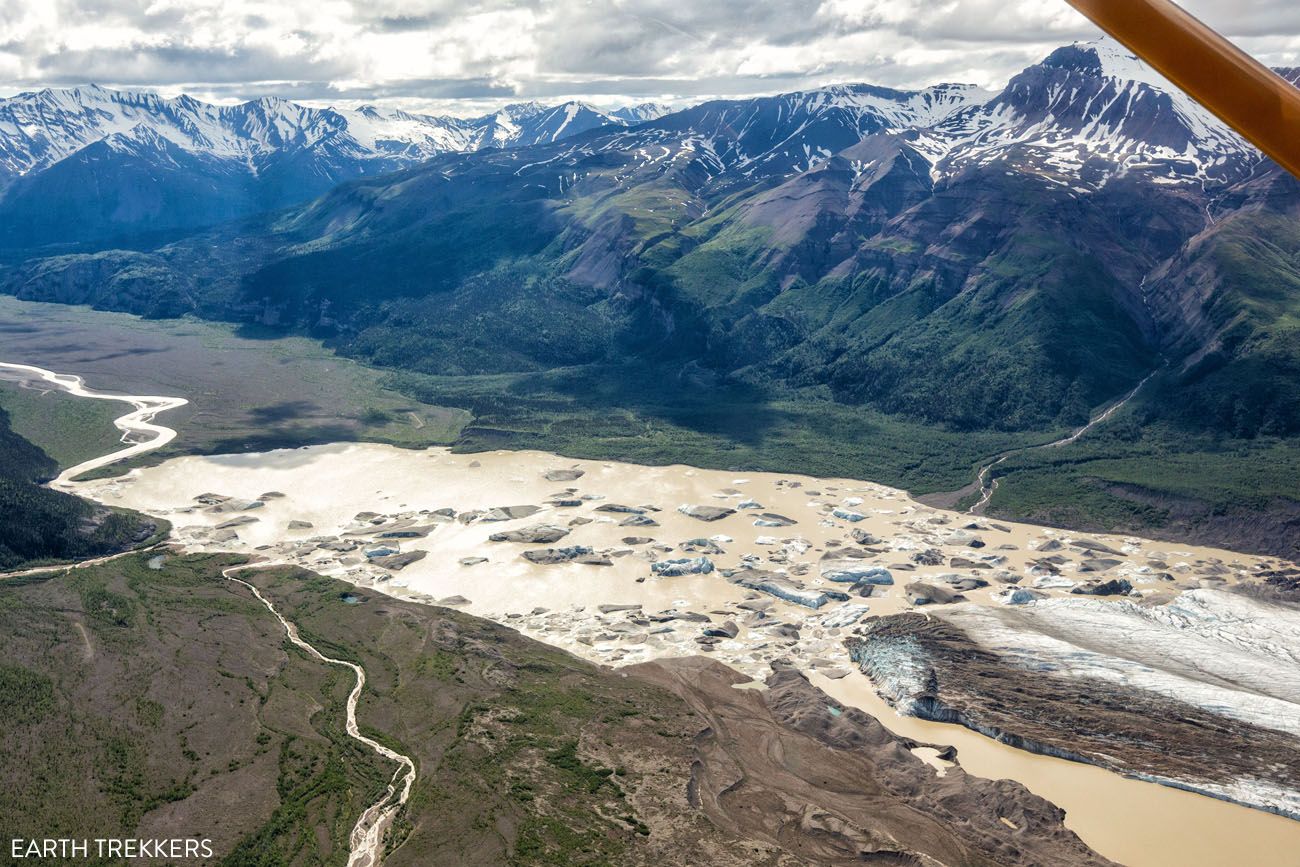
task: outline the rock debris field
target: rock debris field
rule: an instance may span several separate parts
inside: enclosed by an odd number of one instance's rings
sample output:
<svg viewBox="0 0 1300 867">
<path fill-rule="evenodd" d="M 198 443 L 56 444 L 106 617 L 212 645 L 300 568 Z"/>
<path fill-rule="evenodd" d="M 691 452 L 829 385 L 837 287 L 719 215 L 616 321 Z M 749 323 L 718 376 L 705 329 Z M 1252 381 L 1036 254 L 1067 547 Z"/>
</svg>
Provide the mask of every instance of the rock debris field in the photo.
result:
<svg viewBox="0 0 1300 867">
<path fill-rule="evenodd" d="M 1300 711 L 1300 615 L 1286 601 L 1300 575 L 1286 562 L 1179 544 L 1005 523 L 923 506 L 896 489 L 859 481 L 571 460 L 532 451 L 467 455 L 348 443 L 251 455 L 181 458 L 119 478 L 82 483 L 78 492 L 107 503 L 135 508 L 173 521 L 176 541 L 189 550 L 235 551 L 303 567 L 411 600 L 455 607 L 490 618 L 600 664 L 623 665 L 701 652 L 761 680 L 777 661 L 836 680 L 859 666 L 849 654 L 887 620 L 915 612 L 955 625 L 971 644 L 1026 672 L 1040 663 L 1059 676 L 1179 698 L 1221 718 L 1295 738 Z M 1288 771 L 1276 781 L 1217 780 L 1215 794 L 1279 812 L 1300 814 Z M 925 716 L 924 684 L 898 684 L 862 665 L 901 711 Z M 1161 666 L 1161 648 L 1180 644 L 1190 650 Z M 1199 665 L 1207 654 L 1233 660 L 1232 665 Z"/>
</svg>

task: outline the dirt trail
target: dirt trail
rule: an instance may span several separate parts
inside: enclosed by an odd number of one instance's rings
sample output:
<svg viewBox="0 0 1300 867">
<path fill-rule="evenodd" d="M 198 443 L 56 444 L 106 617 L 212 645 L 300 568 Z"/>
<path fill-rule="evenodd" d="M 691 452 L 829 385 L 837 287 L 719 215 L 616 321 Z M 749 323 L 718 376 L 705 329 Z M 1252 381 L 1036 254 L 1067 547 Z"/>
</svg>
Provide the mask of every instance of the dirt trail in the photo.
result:
<svg viewBox="0 0 1300 867">
<path fill-rule="evenodd" d="M 84 660 L 88 662 L 94 660 L 95 651 L 89 633 L 84 624 L 79 621 L 74 621 L 73 624 L 80 636 L 84 644 Z"/>
<path fill-rule="evenodd" d="M 1046 444 L 1011 450 L 996 457 L 996 459 L 980 468 L 976 480 L 980 494 L 978 501 L 967 510 L 971 514 L 981 515 L 999 485 L 998 479 L 993 476 L 993 469 L 1014 455 L 1033 451 L 1063 447 L 1074 443 L 1095 427 L 1105 422 L 1128 403 L 1154 375 L 1156 371 L 1152 371 L 1129 392 L 1119 400 L 1112 403 L 1087 423 L 1065 437 Z"/>
</svg>

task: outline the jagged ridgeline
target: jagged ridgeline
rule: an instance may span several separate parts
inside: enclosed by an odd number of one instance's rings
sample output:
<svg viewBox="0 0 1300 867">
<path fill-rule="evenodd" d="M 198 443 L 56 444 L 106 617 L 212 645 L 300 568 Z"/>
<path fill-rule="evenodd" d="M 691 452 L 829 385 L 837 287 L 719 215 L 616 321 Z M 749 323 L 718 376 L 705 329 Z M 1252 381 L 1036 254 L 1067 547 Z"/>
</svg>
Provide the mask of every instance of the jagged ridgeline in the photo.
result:
<svg viewBox="0 0 1300 867">
<path fill-rule="evenodd" d="M 519 444 L 518 430 L 553 431 L 558 406 L 607 427 L 626 410 L 635 416 L 622 438 L 665 416 L 698 432 L 712 423 L 692 416 L 701 400 L 753 411 L 783 400 L 827 423 L 810 436 L 841 442 L 864 428 L 833 413 L 874 411 L 937 431 L 1048 434 L 1070 428 L 1159 370 L 1128 412 L 1134 423 L 1106 446 L 1112 458 L 1203 448 L 1240 467 L 1263 467 L 1257 444 L 1299 434 L 1300 185 L 1141 63 L 1105 42 L 1060 48 L 995 92 L 949 83 L 914 92 L 859 85 L 613 116 L 578 107 L 515 107 L 485 120 L 401 122 L 376 111 L 320 113 L 268 101 L 227 109 L 99 91 L 27 95 L 8 102 L 0 117 L 46 103 L 68 120 L 53 128 L 71 154 L 55 161 L 52 141 L 5 136 L 11 175 L 0 208 L 9 265 L 0 287 L 21 297 L 83 303 L 157 316 L 193 314 L 324 337 L 343 353 L 407 372 L 408 389 L 474 410 L 494 444 Z M 1171 496 L 1205 511 L 1243 506 L 1247 485 L 1179 491 L 1135 467 L 1092 467 L 1068 494 L 1093 525 L 1169 521 Z M 1046 520 L 1036 499 L 1008 500 L 1076 471 L 1006 464 L 1030 483 L 1005 487 L 991 505 Z M 182 226 L 172 196 L 190 199 L 198 177 L 221 207 L 189 209 Z M 288 183 L 289 164 L 317 180 Z M 294 205 L 287 189 L 320 197 Z M 914 464 L 939 448 L 918 444 Z M 204 124 L 175 124 L 177 111 Z M 791 433 L 790 455 L 807 450 Z M 115 150 L 92 162 L 92 148 Z"/>
<path fill-rule="evenodd" d="M 370 106 L 353 109 L 314 109 L 272 97 L 233 106 L 211 105 L 187 96 L 167 100 L 149 92 L 122 92 L 92 86 L 70 90 L 43 90 L 0 101 L 0 189 L 5 190 L 0 242 L 11 248 L 47 244 L 146 244 L 199 227 L 308 200 L 345 181 L 390 172 L 443 153 L 548 142 L 603 126 L 632 124 L 664 114 L 666 108 L 649 103 L 608 114 L 577 102 L 548 107 L 535 103 L 512 104 L 495 113 L 472 119 L 423 115 Z"/>
</svg>

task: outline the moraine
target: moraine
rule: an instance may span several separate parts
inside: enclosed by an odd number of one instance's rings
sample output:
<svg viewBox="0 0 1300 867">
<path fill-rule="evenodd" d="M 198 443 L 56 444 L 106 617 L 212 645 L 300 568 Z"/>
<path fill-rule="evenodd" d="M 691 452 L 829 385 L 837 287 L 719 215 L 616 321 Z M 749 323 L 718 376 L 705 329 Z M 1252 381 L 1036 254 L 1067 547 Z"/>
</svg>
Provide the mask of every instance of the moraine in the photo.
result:
<svg viewBox="0 0 1300 867">
<path fill-rule="evenodd" d="M 959 587 L 965 602 L 925 609 L 947 619 L 1010 611 L 1000 603 L 1016 581 L 1069 622 L 1071 610 L 1107 613 L 1188 593 L 1223 593 L 1280 563 L 1225 551 L 992 522 L 922 506 L 899 491 L 860 481 L 754 474 L 583 461 L 531 451 L 458 456 L 444 449 L 408 451 L 378 445 L 342 444 L 257 454 L 180 458 L 118 478 L 68 484 L 69 489 L 105 503 L 134 508 L 173 520 L 176 540 L 190 550 L 232 550 L 290 562 L 416 601 L 455 604 L 596 661 L 618 665 L 704 651 L 752 676 L 763 677 L 775 659 L 793 660 L 833 697 L 872 712 L 901 733 L 923 728 L 928 740 L 959 744 L 961 764 L 975 774 L 1018 779 L 1068 810 L 1067 824 L 1103 855 L 1134 865 L 1264 863 L 1272 854 L 1300 847 L 1300 824 L 1262 811 L 1123 778 L 1100 768 L 1023 753 L 962 729 L 898 716 L 884 705 L 861 674 L 851 670 L 844 643 L 874 618 L 910 611 L 913 585 Z M 727 577 L 765 575 L 827 598 L 815 609 L 730 581 Z M 1096 578 L 1099 570 L 1132 586 L 1134 595 L 1121 603 L 1067 592 Z M 845 584 L 846 560 L 886 570 L 892 582 Z M 650 562 L 703 559 L 713 568 L 658 577 Z M 1094 671 L 1070 672 L 1081 679 L 1109 676 L 1105 653 L 1098 653 Z M 523 552 L 582 550 L 573 556 L 525 559 Z M 971 633 L 995 644 L 1006 636 L 973 628 Z M 1266 677 L 1272 660 L 1253 654 Z"/>
<path fill-rule="evenodd" d="M 459 455 L 442 448 L 419 452 L 365 444 L 339 444 L 258 454 L 181 458 L 116 479 L 86 483 L 81 494 L 168 517 L 189 549 L 254 551 L 415 601 L 456 605 L 592 660 L 616 666 L 705 651 L 752 677 L 764 677 L 775 659 L 791 659 L 836 698 L 862 707 L 864 676 L 853 671 L 843 644 L 868 618 L 910 611 L 907 587 L 915 582 L 947 586 L 943 576 L 976 577 L 989 585 L 963 591 L 966 603 L 922 609 L 940 617 L 967 611 L 1019 611 L 998 602 L 1016 575 L 1031 594 L 1066 611 L 1126 606 L 1203 587 L 1231 588 L 1273 562 L 1230 552 L 1123 537 L 1081 536 L 1043 528 L 986 521 L 918 505 L 902 492 L 859 481 L 727 472 L 574 460 L 535 451 Z M 1103 855 L 1135 865 L 1218 864 L 1230 856 L 1300 845 L 1300 822 L 1170 788 L 1132 781 L 1100 768 L 1027 754 L 973 734 L 960 754 L 983 774 L 1016 778 L 1041 789 L 1068 812 L 1067 824 Z M 1104 558 L 1120 561 L 1104 574 L 1129 581 L 1138 595 L 1121 601 L 1071 594 L 1070 584 L 1084 585 Z M 727 580 L 762 573 L 829 597 L 815 609 Z M 829 577 L 865 551 L 864 560 L 887 570 L 893 583 L 871 585 L 871 596 Z M 491 536 L 541 527 L 567 531 L 557 542 L 490 541 Z M 656 576 L 653 561 L 709 559 L 713 571 Z M 1231 834 L 1188 834 L 1172 816 L 1199 816 Z M 396 552 L 426 554 L 397 570 L 376 565 Z M 1035 562 L 1062 555 L 1060 576 L 1045 575 Z M 783 527 L 758 526 L 761 514 L 776 514 L 797 522 Z M 945 724 L 928 739 L 952 742 L 964 731 Z M 572 558 L 523 558 L 522 554 L 582 550 Z M 886 711 L 880 718 L 903 729 L 917 722 Z M 711 521 L 692 514 L 715 515 L 691 506 L 714 506 L 730 513 Z M 936 550 L 944 565 L 918 565 Z"/>
</svg>

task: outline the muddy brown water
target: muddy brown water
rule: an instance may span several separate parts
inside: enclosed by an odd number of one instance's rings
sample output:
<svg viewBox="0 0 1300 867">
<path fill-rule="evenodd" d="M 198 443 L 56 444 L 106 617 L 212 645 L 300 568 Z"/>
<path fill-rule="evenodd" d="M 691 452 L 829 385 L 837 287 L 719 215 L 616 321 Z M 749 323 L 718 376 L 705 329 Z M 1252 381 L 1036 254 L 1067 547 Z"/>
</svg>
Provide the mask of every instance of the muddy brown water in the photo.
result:
<svg viewBox="0 0 1300 867">
<path fill-rule="evenodd" d="M 246 551 L 356 529 L 356 513 L 411 514 L 450 506 L 458 511 L 524 504 L 540 505 L 567 488 L 603 497 L 571 509 L 551 508 L 530 518 L 502 523 L 442 524 L 426 538 L 401 541 L 402 550 L 426 550 L 429 555 L 377 586 L 396 595 L 465 596 L 471 612 L 519 626 L 510 616 L 540 606 L 555 610 L 608 603 L 642 605 L 649 611 L 675 607 L 706 612 L 742 601 L 746 592 L 716 574 L 653 579 L 646 562 L 634 556 L 616 558 L 611 567 L 532 565 L 518 556 L 528 545 L 488 542 L 492 532 L 546 522 L 564 526 L 573 516 L 592 518 L 559 543 L 618 548 L 623 536 L 649 536 L 674 545 L 691 538 L 725 534 L 727 555 L 715 557 L 718 567 L 736 566 L 741 553 L 772 550 L 763 537 L 802 537 L 812 545 L 805 558 L 813 562 L 854 527 L 885 539 L 897 549 L 884 562 L 908 559 L 919 526 L 948 532 L 966 525 L 971 517 L 919 505 L 900 491 L 860 481 L 572 460 L 534 451 L 457 455 L 442 449 L 411 451 L 378 445 L 340 444 L 259 454 L 180 458 L 115 479 L 79 484 L 82 495 L 168 517 L 190 547 Z M 963 768 L 979 776 L 1014 779 L 1067 810 L 1067 825 L 1104 856 L 1137 867 L 1217 867 L 1230 864 L 1300 867 L 1300 822 L 1167 787 L 1131 780 L 1092 766 L 1037 756 L 999 744 L 966 729 L 899 716 L 878 698 L 865 678 L 855 673 L 840 681 L 813 674 L 814 682 L 834 698 L 874 714 L 892 730 L 923 741 L 956 745 Z M 1152 559 L 1166 563 L 1181 583 L 1194 584 L 1197 563 L 1218 562 L 1228 570 L 1251 568 L 1259 559 L 1227 551 L 1123 537 L 1080 534 L 1123 552 L 1130 580 L 1141 590 L 1169 589 L 1151 572 L 1136 568 Z M 202 533 L 232 516 L 196 509 L 193 498 L 207 491 L 252 500 L 269 491 L 282 493 L 249 513 L 259 520 L 236 528 L 240 538 L 220 544 L 204 543 Z M 989 551 L 1006 545 L 1004 568 L 1023 573 L 1039 544 L 1075 535 L 1028 525 L 1002 524 L 1005 530 L 980 530 Z M 658 506 L 657 527 L 619 527 L 623 515 L 593 511 L 602 503 Z M 677 513 L 679 503 L 735 507 L 746 497 L 763 504 L 711 524 Z M 301 561 L 318 571 L 370 585 L 375 570 L 336 558 Z M 875 615 L 907 608 L 897 584 L 882 597 L 865 600 Z M 787 528 L 753 527 L 755 511 L 779 512 L 800 522 Z M 856 523 L 826 520 L 823 504 L 845 505 L 865 517 Z M 545 470 L 579 468 L 584 475 L 575 481 L 546 481 Z M 556 634 L 542 637 L 581 654 L 589 651 Z M 899 583 L 952 568 L 936 567 L 899 575 Z M 810 612 L 777 602 L 774 610 L 804 617 Z M 976 602 L 991 603 L 991 588 L 967 594 Z M 683 644 L 646 653 L 675 654 L 691 651 Z M 289 520 L 310 521 L 309 530 L 288 531 Z M 485 555 L 490 562 L 467 567 L 458 560 Z M 815 569 L 803 582 L 818 585 Z"/>
<path fill-rule="evenodd" d="M 1119 863 L 1139 867 L 1297 867 L 1300 863 L 1300 822 L 1189 792 L 1127 778 L 1094 766 L 1043 756 L 1006 746 L 963 727 L 899 715 L 876 694 L 868 678 L 855 673 L 839 681 L 813 674 L 811 682 L 836 700 L 872 714 L 894 733 L 922 741 L 956 746 L 960 765 L 969 773 L 980 777 L 1014 779 L 1066 811 L 1066 825 L 1097 852 Z"/>
</svg>

